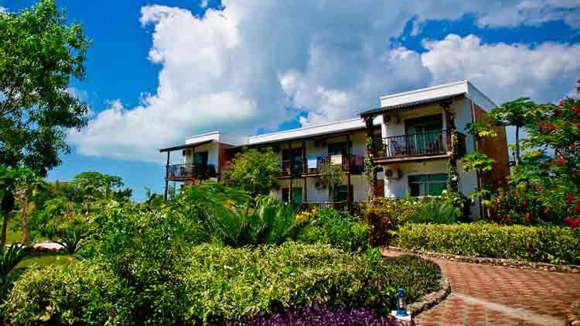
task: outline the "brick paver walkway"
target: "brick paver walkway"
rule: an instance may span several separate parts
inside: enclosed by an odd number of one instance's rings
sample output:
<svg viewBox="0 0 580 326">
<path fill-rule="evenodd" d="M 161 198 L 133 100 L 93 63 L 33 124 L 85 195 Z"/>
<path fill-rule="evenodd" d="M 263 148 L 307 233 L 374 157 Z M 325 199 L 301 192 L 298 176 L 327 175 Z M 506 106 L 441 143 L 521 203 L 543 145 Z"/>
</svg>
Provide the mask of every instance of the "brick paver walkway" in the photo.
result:
<svg viewBox="0 0 580 326">
<path fill-rule="evenodd" d="M 580 274 L 550 272 L 530 270 L 526 270 L 497 266 L 478 264 L 462 263 L 439 259 L 434 259 L 441 267 L 444 274 L 448 277 L 452 290 L 451 294 L 440 304 L 419 315 L 416 321 L 418 325 L 566 325 L 566 313 L 573 301 L 580 300 Z"/>
</svg>

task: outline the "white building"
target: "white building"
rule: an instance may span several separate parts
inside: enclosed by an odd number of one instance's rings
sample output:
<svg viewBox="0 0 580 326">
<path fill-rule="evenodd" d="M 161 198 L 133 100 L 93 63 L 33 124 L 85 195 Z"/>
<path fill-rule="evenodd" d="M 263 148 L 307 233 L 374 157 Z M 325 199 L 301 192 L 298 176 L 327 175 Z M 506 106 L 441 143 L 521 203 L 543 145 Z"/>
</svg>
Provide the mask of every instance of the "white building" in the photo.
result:
<svg viewBox="0 0 580 326">
<path fill-rule="evenodd" d="M 360 116 L 352 119 L 247 137 L 237 137 L 217 131 L 194 136 L 187 139 L 184 145 L 160 149 L 167 154 L 167 172 L 166 181 L 194 181 L 200 179 L 219 177 L 235 153 L 246 147 L 270 147 L 279 153 L 282 172 L 278 186 L 271 193 L 282 200 L 302 204 L 337 204 L 345 202 L 354 203 L 365 201 L 373 190 L 376 195 L 393 197 L 438 195 L 447 187 L 449 159 L 451 155 L 450 140 L 450 130 L 455 130 L 459 137 L 459 155 L 479 150 L 496 160 L 491 182 L 503 183 L 508 172 L 508 156 L 504 128 L 497 128 L 498 137 L 490 140 L 476 140 L 465 132 L 469 122 L 487 120 L 486 113 L 496 105 L 467 80 L 380 97 L 380 107 L 362 112 Z M 464 172 L 458 159 L 458 168 L 460 175 L 459 190 L 466 195 L 476 190 L 483 180 L 474 172 Z M 322 169 L 329 167 L 341 170 L 342 182 L 331 190 L 321 179 Z M 370 158 L 378 168 L 376 176 L 377 189 L 371 190 L 364 163 L 365 158 Z M 170 165 L 170 151 L 181 150 L 185 159 L 182 165 Z M 474 206 L 473 215 L 479 215 L 478 209 Z M 370 137 L 373 146 L 367 145 Z"/>
</svg>

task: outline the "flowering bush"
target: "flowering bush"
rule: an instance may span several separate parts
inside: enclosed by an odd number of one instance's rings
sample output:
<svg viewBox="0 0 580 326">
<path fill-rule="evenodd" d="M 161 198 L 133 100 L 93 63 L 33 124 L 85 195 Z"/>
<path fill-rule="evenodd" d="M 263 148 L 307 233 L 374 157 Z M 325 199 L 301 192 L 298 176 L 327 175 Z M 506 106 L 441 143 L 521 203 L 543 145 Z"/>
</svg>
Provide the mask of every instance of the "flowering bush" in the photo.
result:
<svg viewBox="0 0 580 326">
<path fill-rule="evenodd" d="M 491 219 L 505 223 L 519 223 L 530 224 L 547 222 L 556 224 L 565 225 L 575 228 L 580 224 L 580 100 L 568 98 L 556 105 L 550 104 L 530 106 L 526 112 L 527 120 L 525 127 L 528 137 L 522 141 L 523 148 L 527 149 L 520 162 L 513 170 L 509 180 L 509 187 L 493 195 L 491 199 Z"/>
</svg>

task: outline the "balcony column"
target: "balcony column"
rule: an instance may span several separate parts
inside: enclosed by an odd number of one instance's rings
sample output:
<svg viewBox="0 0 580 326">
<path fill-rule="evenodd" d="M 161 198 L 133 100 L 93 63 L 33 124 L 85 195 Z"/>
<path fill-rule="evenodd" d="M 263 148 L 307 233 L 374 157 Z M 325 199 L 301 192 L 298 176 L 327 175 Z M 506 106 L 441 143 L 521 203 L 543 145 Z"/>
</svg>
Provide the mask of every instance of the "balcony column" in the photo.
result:
<svg viewBox="0 0 580 326">
<path fill-rule="evenodd" d="M 290 155 L 290 162 L 289 167 L 290 165 L 289 172 L 289 192 L 288 196 L 289 204 L 293 204 L 293 169 L 292 150 L 292 146 L 291 142 L 288 142 L 288 148 Z"/>
<path fill-rule="evenodd" d="M 304 186 L 303 195 L 303 203 L 308 203 L 308 197 L 307 176 L 307 172 L 308 170 L 306 156 L 306 145 L 305 141 L 302 141 L 302 147 L 303 169 L 302 173 L 303 177 L 303 188 Z"/>
<path fill-rule="evenodd" d="M 352 206 L 352 201 L 351 178 L 351 168 L 352 160 L 351 151 L 352 153 L 351 146 L 350 137 L 347 133 L 346 137 L 347 143 L 347 156 L 346 154 L 347 166 L 346 164 L 347 170 L 346 172 L 347 176 L 347 201 L 349 204 L 349 206 Z"/>
<path fill-rule="evenodd" d="M 451 101 L 447 101 L 440 103 L 440 104 L 443 109 L 446 121 L 447 127 L 447 152 L 449 153 L 448 170 L 448 192 L 459 192 L 459 175 L 457 167 L 457 160 L 458 156 L 457 153 L 458 147 L 457 149 L 458 138 L 456 130 L 454 113 L 451 109 Z"/>
<path fill-rule="evenodd" d="M 168 181 L 169 176 L 169 172 L 170 156 L 170 151 L 168 150 L 167 152 L 166 167 L 165 185 L 164 192 L 164 200 L 167 200 L 168 194 L 168 185 L 169 179 Z"/>
</svg>

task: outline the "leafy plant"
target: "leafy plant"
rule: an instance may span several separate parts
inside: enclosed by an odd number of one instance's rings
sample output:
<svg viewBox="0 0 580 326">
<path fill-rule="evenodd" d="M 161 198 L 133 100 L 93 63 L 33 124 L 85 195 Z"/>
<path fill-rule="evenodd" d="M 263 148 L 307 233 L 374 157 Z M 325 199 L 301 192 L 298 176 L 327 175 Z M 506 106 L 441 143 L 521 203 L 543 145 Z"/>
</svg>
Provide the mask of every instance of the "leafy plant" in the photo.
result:
<svg viewBox="0 0 580 326">
<path fill-rule="evenodd" d="M 264 150 L 252 149 L 248 149 L 236 155 L 228 169 L 225 171 L 224 180 L 227 185 L 244 190 L 255 196 L 259 194 L 265 195 L 269 193 L 272 187 L 277 184 L 276 176 L 282 172 L 278 160 L 278 155 L 268 148 Z"/>
<path fill-rule="evenodd" d="M 397 245 L 404 248 L 472 256 L 526 260 L 537 262 L 576 264 L 580 263 L 580 230 L 574 230 L 565 227 L 547 226 L 539 227 L 515 225 L 507 226 L 485 223 L 470 223 L 468 224 L 438 225 L 418 224 L 408 224 L 402 227 L 397 233 Z"/>
<path fill-rule="evenodd" d="M 229 246 L 237 247 L 260 244 L 277 244 L 289 239 L 295 238 L 300 229 L 304 227 L 307 223 L 295 220 L 296 212 L 292 206 L 287 205 L 269 196 L 258 196 L 255 200 L 251 200 L 247 193 L 217 184 L 193 185 L 184 190 L 182 196 L 177 202 L 179 206 L 176 210 L 182 210 L 200 223 L 211 237 Z"/>
<path fill-rule="evenodd" d="M 318 243 L 329 244 L 334 247 L 342 249 L 346 251 L 363 251 L 369 248 L 369 226 L 360 220 L 356 220 L 351 216 L 346 213 L 330 208 L 324 208 L 317 211 L 312 218 L 310 224 L 301 231 L 297 239 L 302 242 L 309 243 Z"/>
<path fill-rule="evenodd" d="M 18 244 L 13 244 L 7 249 L 4 247 L 0 248 L 0 278 L 1 282 L 0 287 L 0 298 L 4 298 L 9 290 L 16 275 L 12 274 L 12 272 L 17 265 L 29 254 L 26 248 Z"/>
<path fill-rule="evenodd" d="M 131 294 L 121 281 L 107 268 L 92 261 L 79 261 L 66 266 L 49 266 L 39 269 L 33 269 L 24 273 L 19 280 L 15 282 L 14 287 L 8 296 L 3 308 L 5 320 L 12 324 L 30 325 L 35 324 L 71 325 L 75 324 L 96 325 L 131 323 L 131 319 L 128 315 L 130 304 Z"/>
<path fill-rule="evenodd" d="M 422 205 L 418 206 L 414 213 L 412 215 L 410 220 L 414 223 L 441 224 L 451 224 L 456 222 L 461 215 L 461 210 L 449 203 L 444 202 L 435 199 L 431 199 Z"/>
</svg>

